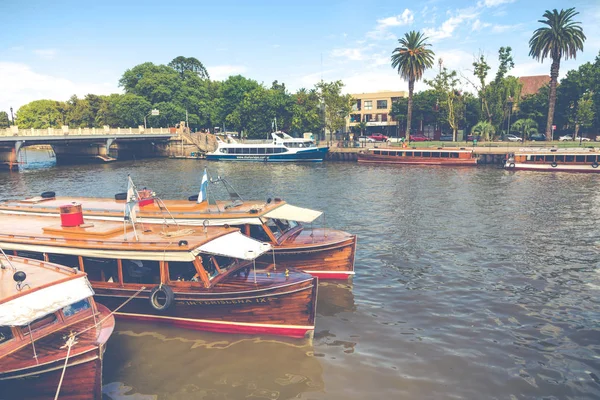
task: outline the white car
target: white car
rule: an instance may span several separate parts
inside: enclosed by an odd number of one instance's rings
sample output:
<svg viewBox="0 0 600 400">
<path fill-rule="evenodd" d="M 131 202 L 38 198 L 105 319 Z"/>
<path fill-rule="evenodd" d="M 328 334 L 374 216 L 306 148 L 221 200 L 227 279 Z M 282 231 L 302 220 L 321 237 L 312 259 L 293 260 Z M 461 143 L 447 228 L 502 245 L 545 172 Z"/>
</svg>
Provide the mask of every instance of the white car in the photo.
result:
<svg viewBox="0 0 600 400">
<path fill-rule="evenodd" d="M 586 137 L 577 137 L 576 136 L 575 141 L 590 141 L 592 140 Z"/>
<path fill-rule="evenodd" d="M 518 142 L 522 141 L 522 138 L 512 134 L 507 134 L 504 139 L 512 142 Z"/>
<path fill-rule="evenodd" d="M 560 136 L 558 140 L 561 141 L 572 141 L 573 139 L 571 135 L 563 135 L 565 136 Z"/>
</svg>

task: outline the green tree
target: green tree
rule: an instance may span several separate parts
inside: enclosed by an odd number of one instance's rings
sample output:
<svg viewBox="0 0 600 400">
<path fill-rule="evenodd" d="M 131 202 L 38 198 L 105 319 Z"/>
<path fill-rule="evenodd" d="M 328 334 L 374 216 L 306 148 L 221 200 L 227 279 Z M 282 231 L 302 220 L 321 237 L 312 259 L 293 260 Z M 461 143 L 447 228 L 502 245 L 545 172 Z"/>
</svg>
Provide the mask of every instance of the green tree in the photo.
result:
<svg viewBox="0 0 600 400">
<path fill-rule="evenodd" d="M 538 132 L 538 126 L 537 122 L 529 118 L 524 119 L 520 119 L 516 121 L 512 124 L 512 128 L 520 133 L 523 141 L 529 139 L 530 135 Z"/>
<path fill-rule="evenodd" d="M 151 105 L 144 97 L 132 94 L 126 94 L 121 96 L 114 105 L 114 111 L 118 119 L 118 125 L 124 127 L 136 127 L 144 124 L 144 118 L 152 108 Z M 152 117 L 148 117 L 148 126 L 152 126 L 154 122 Z"/>
<path fill-rule="evenodd" d="M 293 102 L 292 111 L 292 116 L 291 131 L 298 133 L 308 132 L 319 133 L 321 126 L 321 112 L 319 95 L 316 89 L 307 90 L 302 87 L 292 98 Z"/>
<path fill-rule="evenodd" d="M 408 81 L 409 92 L 406 131 L 405 137 L 408 142 L 410 139 L 410 134 L 412 113 L 414 85 L 416 81 L 421 79 L 425 70 L 433 66 L 434 58 L 434 54 L 432 50 L 427 48 L 431 45 L 426 42 L 427 38 L 420 32 L 414 31 L 410 31 L 402 38 L 397 40 L 400 46 L 394 49 L 391 57 L 392 67 L 397 70 L 402 79 Z"/>
<path fill-rule="evenodd" d="M 577 102 L 577 110 L 575 119 L 574 123 L 575 127 L 575 132 L 574 139 L 578 136 L 580 127 L 585 128 L 583 129 L 590 127 L 592 124 L 595 116 L 594 105 L 592 98 L 592 93 L 588 92 L 583 95 Z"/>
<path fill-rule="evenodd" d="M 435 90 L 438 97 L 436 104 L 436 112 L 441 106 L 446 116 L 446 120 L 453 133 L 453 141 L 456 141 L 456 137 L 459 123 L 464 113 L 464 105 L 461 94 L 458 89 L 460 82 L 455 71 L 448 71 L 447 67 L 442 67 L 442 59 L 439 60 L 440 70 L 436 77 L 432 80 L 425 80 L 424 82 Z"/>
<path fill-rule="evenodd" d="M 548 26 L 536 29 L 533 34 L 529 42 L 530 51 L 529 55 L 541 62 L 548 57 L 552 59 L 550 78 L 550 85 L 548 115 L 546 126 L 546 134 L 547 140 L 552 140 L 552 129 L 556 99 L 556 90 L 561 58 L 576 58 L 576 54 L 578 50 L 583 51 L 583 44 L 586 38 L 581 27 L 579 22 L 572 21 L 572 18 L 578 14 L 573 7 L 559 12 L 555 9 L 552 11 L 546 10 L 543 16 L 545 19 L 537 21 Z"/>
<path fill-rule="evenodd" d="M 336 132 L 342 130 L 345 126 L 345 120 L 352 108 L 353 100 L 350 94 L 343 95 L 341 91 L 344 85 L 342 81 L 338 80 L 333 82 L 327 82 L 321 81 L 317 84 L 315 86 L 320 95 L 320 99 L 324 107 L 324 124 L 326 129 L 331 135 Z"/>
<path fill-rule="evenodd" d="M 0 128 L 6 128 L 10 127 L 10 121 L 8 115 L 8 113 L 4 111 L 0 111 Z"/>
<path fill-rule="evenodd" d="M 479 135 L 484 140 L 491 140 L 493 137 L 495 133 L 495 127 L 489 122 L 485 121 L 481 121 L 475 125 L 471 130 L 471 133 L 475 135 Z"/>
<path fill-rule="evenodd" d="M 182 56 L 178 56 L 171 61 L 168 65 L 179 73 L 181 78 L 184 79 L 185 77 L 185 72 L 188 71 L 202 78 L 206 79 L 210 79 L 209 75 L 206 69 L 202 63 L 197 59 L 193 57 L 186 58 Z"/>
<path fill-rule="evenodd" d="M 65 122 L 64 110 L 66 110 L 65 103 L 52 100 L 37 100 L 20 107 L 16 114 L 16 119 L 15 124 L 22 128 L 29 128 L 42 129 L 51 127 L 54 128 L 60 128 Z"/>
</svg>

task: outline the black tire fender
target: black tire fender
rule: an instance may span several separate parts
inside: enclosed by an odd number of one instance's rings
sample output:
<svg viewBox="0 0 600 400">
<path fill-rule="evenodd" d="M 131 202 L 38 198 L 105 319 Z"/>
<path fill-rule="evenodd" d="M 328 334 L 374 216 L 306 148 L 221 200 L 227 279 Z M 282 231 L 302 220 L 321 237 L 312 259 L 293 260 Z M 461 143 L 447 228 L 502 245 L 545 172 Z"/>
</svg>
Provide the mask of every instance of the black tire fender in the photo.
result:
<svg viewBox="0 0 600 400">
<path fill-rule="evenodd" d="M 114 195 L 115 200 L 127 200 L 127 193 L 118 193 Z"/>
<path fill-rule="evenodd" d="M 197 194 L 195 195 L 193 195 L 188 197 L 188 201 L 192 202 L 196 202 L 198 199 L 199 195 Z"/>
<path fill-rule="evenodd" d="M 172 304 L 174 300 L 174 292 L 169 286 L 165 285 L 160 285 L 153 288 L 150 294 L 149 300 L 150 304 L 155 310 L 160 311 L 164 311 L 168 309 Z"/>
<path fill-rule="evenodd" d="M 515 163 L 510 163 L 509 166 L 509 168 L 514 168 L 515 167 Z"/>
<path fill-rule="evenodd" d="M 555 162 L 553 162 L 549 165 L 552 165 L 550 166 L 554 168 L 557 167 L 557 163 Z"/>
<path fill-rule="evenodd" d="M 44 198 L 55 198 L 55 192 L 53 191 L 47 191 L 42 193 L 41 192 L 41 197 Z"/>
<path fill-rule="evenodd" d="M 592 168 L 598 168 L 599 164 L 596 162 L 595 162 L 591 164 Z"/>
</svg>

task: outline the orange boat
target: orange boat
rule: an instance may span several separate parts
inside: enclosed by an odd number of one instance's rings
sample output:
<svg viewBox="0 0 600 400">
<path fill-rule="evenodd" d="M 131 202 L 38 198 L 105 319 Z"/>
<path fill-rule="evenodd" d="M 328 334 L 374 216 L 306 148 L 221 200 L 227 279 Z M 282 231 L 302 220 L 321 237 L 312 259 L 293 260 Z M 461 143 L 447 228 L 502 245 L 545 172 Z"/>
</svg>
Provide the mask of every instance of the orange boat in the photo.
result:
<svg viewBox="0 0 600 400">
<path fill-rule="evenodd" d="M 322 279 L 347 279 L 354 274 L 354 265 L 357 237 L 349 233 L 327 228 L 313 228 L 311 223 L 321 216 L 322 212 L 290 205 L 278 198 L 261 201 L 244 201 L 238 196 L 232 201 L 196 202 L 197 196 L 190 197 L 189 201 L 163 200 L 155 197 L 149 192 L 139 191 L 141 196 L 136 211 L 138 218 L 147 223 L 169 223 L 188 226 L 228 226 L 239 227 L 244 234 L 255 239 L 272 244 L 273 251 L 261 257 L 260 261 L 273 261 L 274 255 L 276 263 L 284 268 L 292 268 L 309 273 Z M 44 192 L 42 196 L 16 201 L 12 200 L 0 202 L 0 212 L 36 215 L 58 215 L 61 206 L 74 203 L 80 204 L 87 219 L 123 221 L 123 211 L 126 197 L 125 193 L 114 195 L 116 199 L 104 198 L 54 197 L 54 192 Z M 310 224 L 309 228 L 303 224 Z"/>
<path fill-rule="evenodd" d="M 129 223 L 83 219 L 76 215 L 78 207 L 62 207 L 61 218 L 23 215 L 3 215 L 0 219 L 0 247 L 19 255 L 68 265 L 86 272 L 99 300 L 111 310 L 115 310 L 131 297 L 136 295 L 114 314 L 120 317 L 156 322 L 162 322 L 194 329 L 228 333 L 269 334 L 297 337 L 311 336 L 314 330 L 316 309 L 317 279 L 300 271 L 289 270 L 277 264 L 260 262 L 255 259 L 271 250 L 269 245 L 244 236 L 236 228 L 216 227 L 183 229 L 154 224 Z"/>
<path fill-rule="evenodd" d="M 475 166 L 477 163 L 477 159 L 471 150 L 440 148 L 436 149 L 426 148 L 370 148 L 358 153 L 358 162 L 365 163 L 376 163 L 395 164 L 418 165 L 453 166 Z"/>
<path fill-rule="evenodd" d="M 92 289 L 85 273 L 53 263 L 6 255 L 2 252 L 0 256 L 0 399 L 51 399 L 55 398 L 73 400 L 102 399 L 102 362 L 106 344 L 114 329 L 114 318 L 106 307 L 94 302 Z"/>
</svg>

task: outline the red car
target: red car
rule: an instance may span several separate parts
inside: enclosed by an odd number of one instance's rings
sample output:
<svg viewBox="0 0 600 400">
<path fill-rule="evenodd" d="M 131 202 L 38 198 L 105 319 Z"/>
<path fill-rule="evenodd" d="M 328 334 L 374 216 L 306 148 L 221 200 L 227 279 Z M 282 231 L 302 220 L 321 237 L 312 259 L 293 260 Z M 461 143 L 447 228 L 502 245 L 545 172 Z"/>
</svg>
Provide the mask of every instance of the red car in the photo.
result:
<svg viewBox="0 0 600 400">
<path fill-rule="evenodd" d="M 375 133 L 371 135 L 370 134 L 369 138 L 379 142 L 383 142 L 388 141 L 388 137 L 380 133 Z"/>
<path fill-rule="evenodd" d="M 432 139 L 423 135 L 410 135 L 410 141 L 420 142 L 425 141 L 432 141 Z"/>
</svg>

